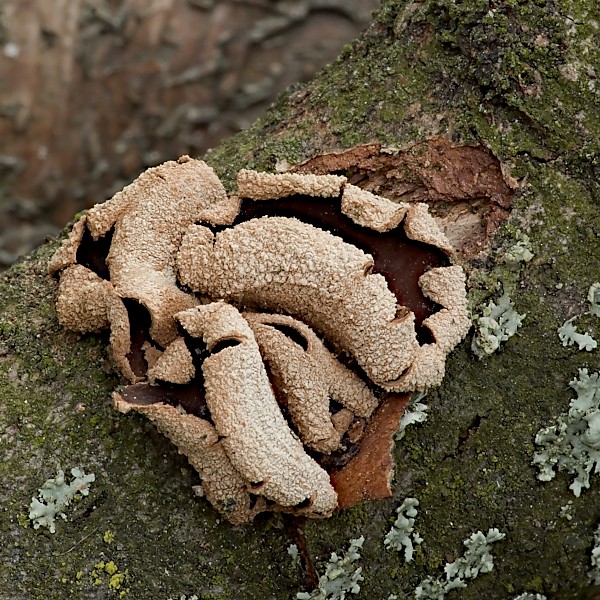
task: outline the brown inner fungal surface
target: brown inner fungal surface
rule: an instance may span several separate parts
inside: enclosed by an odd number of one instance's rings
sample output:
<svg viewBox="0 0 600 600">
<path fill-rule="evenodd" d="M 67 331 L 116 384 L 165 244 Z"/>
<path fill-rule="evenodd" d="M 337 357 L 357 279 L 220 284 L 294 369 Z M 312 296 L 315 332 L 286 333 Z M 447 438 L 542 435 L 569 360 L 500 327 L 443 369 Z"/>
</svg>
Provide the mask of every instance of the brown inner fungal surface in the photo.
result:
<svg viewBox="0 0 600 600">
<path fill-rule="evenodd" d="M 238 176 L 239 194 L 228 196 L 207 164 L 184 157 L 149 170 L 103 206 L 98 205 L 78 222 L 49 265 L 50 274 L 61 274 L 56 312 L 64 326 L 83 333 L 109 328 L 112 358 L 130 384 L 114 396 L 115 407 L 124 414 L 132 410 L 144 414 L 185 454 L 200 476 L 206 498 L 233 524 L 248 521 L 261 511 L 276 510 L 320 518 L 357 501 L 389 495 L 392 470 L 391 438 L 409 396 L 397 394 L 440 384 L 446 356 L 468 331 L 464 272 L 449 262 L 450 246 L 423 204 L 395 203 L 351 185 L 344 176 L 272 175 L 242 170 Z"/>
</svg>

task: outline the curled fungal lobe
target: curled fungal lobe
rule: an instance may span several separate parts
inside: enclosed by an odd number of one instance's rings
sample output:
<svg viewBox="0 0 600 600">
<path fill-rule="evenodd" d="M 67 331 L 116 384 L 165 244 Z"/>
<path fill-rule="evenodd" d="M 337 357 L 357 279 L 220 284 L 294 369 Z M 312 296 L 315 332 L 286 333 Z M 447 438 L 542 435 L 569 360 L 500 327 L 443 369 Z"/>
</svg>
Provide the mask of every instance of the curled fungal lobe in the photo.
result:
<svg viewBox="0 0 600 600">
<path fill-rule="evenodd" d="M 358 188 L 339 175 L 268 174 L 245 170 L 239 172 L 237 193 L 228 196 L 212 169 L 202 162 L 182 157 L 149 170 L 107 202 L 96 206 L 78 222 L 50 262 L 49 273 L 60 276 L 56 308 L 61 324 L 80 333 L 109 329 L 112 361 L 131 384 L 113 396 L 119 412 L 135 411 L 148 416 L 190 461 L 201 477 L 206 498 L 232 523 L 246 522 L 263 510 L 281 510 L 314 517 L 329 516 L 339 504 L 328 471 L 347 461 L 366 430 L 365 439 L 377 439 L 378 405 L 388 392 L 424 390 L 442 382 L 446 357 L 469 329 L 464 272 L 446 261 L 451 248 L 424 204 L 396 203 Z M 410 252 L 399 262 L 397 251 L 383 248 L 392 237 L 401 239 L 401 249 L 413 245 L 420 261 L 416 267 Z M 419 292 L 417 300 L 405 303 L 404 285 Z M 383 488 L 388 489 L 391 472 L 388 464 Z M 348 473 L 365 472 L 364 452 L 360 467 Z"/>
<path fill-rule="evenodd" d="M 372 258 L 339 238 L 295 219 L 276 217 L 264 217 L 246 222 L 214 235 L 204 226 L 192 226 L 185 237 L 178 258 L 178 264 L 181 281 L 199 293 L 258 308 L 295 315 L 319 331 L 338 348 L 351 352 L 370 379 L 379 384 L 399 378 L 411 363 L 418 346 L 412 313 L 406 312 L 397 317 L 396 298 L 389 290 L 383 276 L 371 273 Z"/>
<path fill-rule="evenodd" d="M 211 353 L 204 361 L 202 367 L 206 384 L 206 401 L 226 452 L 253 490 L 258 491 L 283 506 L 290 507 L 304 503 L 315 513 L 328 516 L 337 505 L 337 496 L 330 483 L 328 474 L 305 452 L 299 439 L 293 435 L 280 410 L 271 388 L 259 350 L 251 329 L 237 309 L 225 303 L 218 302 L 196 307 L 178 314 L 177 318 L 187 332 L 194 337 L 202 337 Z M 230 343 L 220 348 L 219 343 L 226 340 Z"/>
</svg>

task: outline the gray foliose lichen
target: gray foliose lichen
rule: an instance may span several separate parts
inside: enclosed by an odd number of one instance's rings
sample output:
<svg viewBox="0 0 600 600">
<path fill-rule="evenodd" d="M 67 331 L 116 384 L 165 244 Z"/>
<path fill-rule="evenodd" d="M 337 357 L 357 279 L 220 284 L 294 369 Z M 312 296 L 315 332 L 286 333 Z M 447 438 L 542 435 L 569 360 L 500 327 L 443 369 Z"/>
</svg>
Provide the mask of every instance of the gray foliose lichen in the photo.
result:
<svg viewBox="0 0 600 600">
<path fill-rule="evenodd" d="M 526 315 L 518 313 L 506 292 L 496 302 L 490 301 L 483 309 L 482 315 L 474 319 L 476 331 L 472 343 L 472 351 L 481 359 L 496 352 L 500 346 L 516 333 Z"/>
<path fill-rule="evenodd" d="M 348 594 L 358 594 L 360 587 L 359 583 L 364 579 L 361 574 L 362 568 L 353 564 L 360 559 L 360 550 L 364 542 L 364 536 L 350 540 L 350 546 L 342 557 L 333 552 L 327 565 L 325 573 L 319 579 L 318 588 L 309 593 L 301 592 L 296 595 L 297 600 L 344 600 Z"/>
<path fill-rule="evenodd" d="M 540 430 L 535 437 L 535 443 L 541 448 L 534 454 L 533 462 L 539 469 L 538 478 L 543 481 L 551 481 L 558 471 L 565 471 L 575 477 L 570 487 L 575 496 L 579 496 L 583 488 L 589 488 L 591 474 L 600 472 L 600 373 L 589 374 L 587 369 L 583 368 L 578 371 L 578 376 L 568 384 L 578 395 L 570 401 L 569 410 L 559 415 L 555 424 Z"/>
<path fill-rule="evenodd" d="M 488 530 L 487 535 L 480 531 L 472 534 L 464 543 L 466 550 L 462 557 L 451 563 L 447 563 L 444 569 L 445 576 L 437 578 L 429 577 L 423 580 L 415 590 L 415 599 L 420 600 L 443 600 L 447 592 L 457 588 L 463 588 L 467 586 L 466 580 L 474 579 L 481 573 L 488 573 L 494 568 L 493 556 L 491 552 L 491 544 L 505 538 L 505 534 L 494 528 Z"/>
<path fill-rule="evenodd" d="M 38 496 L 33 498 L 29 510 L 29 518 L 32 522 L 35 529 L 42 527 L 48 528 L 51 533 L 55 533 L 56 527 L 56 517 L 67 518 L 64 510 L 74 499 L 78 495 L 87 496 L 89 492 L 89 486 L 96 479 L 94 474 L 86 474 L 78 468 L 71 469 L 72 479 L 68 484 L 63 471 L 59 469 L 55 477 L 47 480 L 38 491 Z"/>
<path fill-rule="evenodd" d="M 592 567 L 589 573 L 589 578 L 591 583 L 595 585 L 600 585 L 600 525 L 596 531 L 594 537 L 594 546 L 592 550 L 591 557 L 591 563 Z"/>
<path fill-rule="evenodd" d="M 417 508 L 420 504 L 416 498 L 406 498 L 397 509 L 397 517 L 392 527 L 384 539 L 384 546 L 388 549 L 393 549 L 399 552 L 404 550 L 404 558 L 405 562 L 413 561 L 414 545 L 420 545 L 423 539 L 414 529 L 415 518 L 417 515 Z"/>
<path fill-rule="evenodd" d="M 590 352 L 597 348 L 597 342 L 588 332 L 580 332 L 576 327 L 574 323 L 580 317 L 587 315 L 600 316 L 600 283 L 596 282 L 589 287 L 588 294 L 588 301 L 590 305 L 590 310 L 585 312 L 580 315 L 576 315 L 565 321 L 558 331 L 559 338 L 565 347 L 577 344 L 579 352 L 583 350 Z"/>
</svg>

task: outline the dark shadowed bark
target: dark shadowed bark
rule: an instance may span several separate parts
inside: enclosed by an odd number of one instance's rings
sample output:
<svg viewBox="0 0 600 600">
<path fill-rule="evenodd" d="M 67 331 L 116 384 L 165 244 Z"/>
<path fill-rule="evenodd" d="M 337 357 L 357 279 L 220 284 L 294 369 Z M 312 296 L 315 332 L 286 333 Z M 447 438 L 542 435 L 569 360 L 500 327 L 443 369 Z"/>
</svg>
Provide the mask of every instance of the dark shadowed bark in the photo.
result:
<svg viewBox="0 0 600 600">
<path fill-rule="evenodd" d="M 468 271 L 472 312 L 479 315 L 486 303 L 507 293 L 524 319 L 521 328 L 495 353 L 479 361 L 471 349 L 472 334 L 450 357 L 443 386 L 428 393 L 429 420 L 411 428 L 397 445 L 394 497 L 344 509 L 328 520 L 296 524 L 276 516 L 262 516 L 244 527 L 231 527 L 189 489 L 198 479 L 184 458 L 143 419 L 114 413 L 109 392 L 119 383 L 107 361 L 104 337 L 80 337 L 59 328 L 52 305 L 57 284 L 45 274 L 55 241 L 8 270 L 1 282 L 0 355 L 0 506 L 0 598 L 114 597 L 125 591 L 132 598 L 292 598 L 307 585 L 306 573 L 295 567 L 286 549 L 293 542 L 305 547 L 321 573 L 330 553 L 346 548 L 351 538 L 365 537 L 361 561 L 364 579 L 359 598 L 410 597 L 423 578 L 442 576 L 444 564 L 461 556 L 470 533 L 495 527 L 507 536 L 492 547 L 496 566 L 447 598 L 512 598 L 527 591 L 558 599 L 594 597 L 588 576 L 594 533 L 600 521 L 598 476 L 577 498 L 568 490 L 572 477 L 560 472 L 551 482 L 541 483 L 532 464 L 535 434 L 567 410 L 574 393 L 568 386 L 581 368 L 600 371 L 599 352 L 562 346 L 556 330 L 568 319 L 588 311 L 587 289 L 600 278 L 600 197 L 599 172 L 600 106 L 596 79 L 600 64 L 600 10 L 595 2 L 583 0 L 490 2 L 479 0 L 386 1 L 364 36 L 345 48 L 339 59 L 306 85 L 291 87 L 255 125 L 224 142 L 206 157 L 229 187 L 240 167 L 271 170 L 307 162 L 303 169 L 344 171 L 354 182 L 393 198 L 426 201 L 459 250 L 457 260 Z M 29 501 L 44 481 L 55 474 L 57 465 L 66 470 L 77 466 L 97 476 L 89 496 L 68 510 L 68 520 L 59 522 L 55 535 L 26 526 Z M 409 495 L 421 502 L 415 525 L 423 540 L 410 564 L 382 545 L 398 506 Z M 600 320 L 587 316 L 575 324 L 598 339 Z M 534 256 L 528 262 L 514 257 L 515 250 L 527 236 Z M 123 575 L 120 589 L 110 589 L 112 564 Z M 571 501 L 569 520 L 561 509 Z"/>
</svg>

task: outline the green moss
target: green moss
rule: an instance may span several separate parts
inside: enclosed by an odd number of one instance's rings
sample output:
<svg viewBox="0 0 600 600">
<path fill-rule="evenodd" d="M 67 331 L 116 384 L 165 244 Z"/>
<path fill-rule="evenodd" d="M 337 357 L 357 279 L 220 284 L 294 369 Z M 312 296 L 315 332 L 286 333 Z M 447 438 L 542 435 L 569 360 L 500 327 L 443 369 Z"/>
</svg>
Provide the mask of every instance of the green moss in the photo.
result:
<svg viewBox="0 0 600 600">
<path fill-rule="evenodd" d="M 544 591 L 543 578 L 540 576 L 534 578 L 525 584 L 524 589 L 530 592 L 539 593 L 543 593 Z"/>
<path fill-rule="evenodd" d="M 31 522 L 27 514 L 23 513 L 19 513 L 17 516 L 17 520 L 20 526 L 24 528 L 28 528 L 31 527 Z"/>
</svg>

